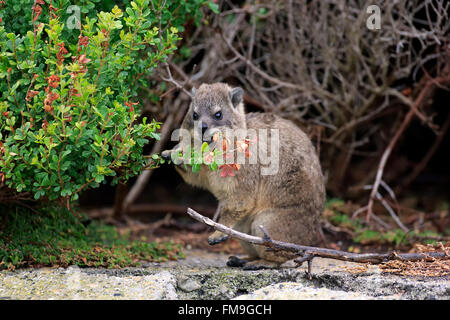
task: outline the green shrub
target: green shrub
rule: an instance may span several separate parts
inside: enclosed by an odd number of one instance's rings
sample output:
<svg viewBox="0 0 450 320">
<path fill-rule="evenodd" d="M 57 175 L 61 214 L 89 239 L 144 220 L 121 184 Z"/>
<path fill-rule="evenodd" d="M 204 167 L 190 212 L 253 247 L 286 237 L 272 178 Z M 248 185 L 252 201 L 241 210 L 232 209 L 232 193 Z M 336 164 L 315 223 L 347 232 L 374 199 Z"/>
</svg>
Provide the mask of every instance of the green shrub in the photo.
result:
<svg viewBox="0 0 450 320">
<path fill-rule="evenodd" d="M 61 198 L 76 200 L 79 192 L 87 188 L 97 187 L 108 176 L 113 177 L 113 183 L 139 173 L 145 164 L 142 148 L 150 138 L 158 139 L 159 123 L 153 121 L 148 124 L 145 118 L 137 122 L 139 108 L 138 97 L 139 81 L 176 50 L 176 42 L 180 39 L 177 28 L 169 25 L 172 21 L 179 25 L 187 18 L 186 11 L 192 10 L 191 14 L 197 18 L 199 7 L 206 1 L 196 1 L 189 5 L 183 1 L 169 1 L 166 7 L 158 7 L 158 1 L 138 0 L 129 3 L 123 12 L 117 5 L 107 12 L 96 10 L 111 3 L 96 0 L 83 2 L 81 30 L 67 28 L 67 8 L 71 3 L 67 1 L 20 0 L 12 4 L 4 4 L 0 14 L 0 147 L 0 173 L 6 177 L 6 185 L 20 193 L 31 193 L 36 200 L 44 197 L 51 200 Z M 186 15 L 179 18 L 176 13 L 177 9 Z"/>
<path fill-rule="evenodd" d="M 19 207 L 12 209 L 0 204 L 0 232 L 0 270 L 36 266 L 51 266 L 66 267 L 70 265 L 77 265 L 81 267 L 103 267 L 112 268 L 138 266 L 144 261 L 160 261 L 173 260 L 184 257 L 180 245 L 169 242 L 146 242 L 135 240 L 131 240 L 129 235 L 121 235 L 115 227 L 106 225 L 99 221 L 87 219 L 85 215 L 78 213 L 79 217 L 74 215 L 66 209 L 61 207 L 50 207 L 42 208 L 38 214 L 27 209 Z"/>
</svg>

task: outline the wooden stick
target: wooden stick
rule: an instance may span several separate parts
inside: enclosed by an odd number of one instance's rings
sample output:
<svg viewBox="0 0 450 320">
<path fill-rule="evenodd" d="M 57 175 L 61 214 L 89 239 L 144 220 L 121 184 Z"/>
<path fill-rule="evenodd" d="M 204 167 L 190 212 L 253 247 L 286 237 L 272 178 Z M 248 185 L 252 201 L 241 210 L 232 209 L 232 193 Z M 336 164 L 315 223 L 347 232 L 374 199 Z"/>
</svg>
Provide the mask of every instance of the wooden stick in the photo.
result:
<svg viewBox="0 0 450 320">
<path fill-rule="evenodd" d="M 345 261 L 360 263 L 368 263 L 377 264 L 392 260 L 414 261 L 428 259 L 448 259 L 450 256 L 449 252 L 433 252 L 411 253 L 396 253 L 395 251 L 388 253 L 353 253 L 325 248 L 306 246 L 279 241 L 271 239 L 269 235 L 262 225 L 260 227 L 264 234 L 263 238 L 246 234 L 232 229 L 203 216 L 191 208 L 187 208 L 187 212 L 192 218 L 209 226 L 231 237 L 253 244 L 265 246 L 274 250 L 282 250 L 292 252 L 297 255 L 303 257 L 304 259 L 297 260 L 297 262 L 312 261 L 313 258 L 318 257 L 328 258 Z"/>
</svg>

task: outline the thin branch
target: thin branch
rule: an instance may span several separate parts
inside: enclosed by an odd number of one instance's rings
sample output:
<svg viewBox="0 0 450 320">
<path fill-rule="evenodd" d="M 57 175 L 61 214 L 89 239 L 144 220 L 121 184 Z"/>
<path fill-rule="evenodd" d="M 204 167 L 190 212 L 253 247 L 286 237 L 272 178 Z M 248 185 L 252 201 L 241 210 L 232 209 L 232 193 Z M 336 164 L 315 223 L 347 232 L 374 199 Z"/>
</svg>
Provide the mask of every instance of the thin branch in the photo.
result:
<svg viewBox="0 0 450 320">
<path fill-rule="evenodd" d="M 188 90 L 183 87 L 185 86 L 181 84 L 173 78 L 169 65 L 170 64 L 165 63 L 166 70 L 169 78 L 161 76 L 162 80 L 169 82 L 175 85 L 176 88 L 181 90 L 185 93 L 191 98 L 193 97 L 192 95 Z M 161 99 L 165 94 L 160 97 Z"/>
<path fill-rule="evenodd" d="M 224 35 L 221 32 L 220 34 L 223 40 L 230 50 L 241 60 L 255 72 L 265 79 L 273 83 L 287 88 L 294 89 L 298 90 L 302 92 L 313 91 L 320 91 L 321 94 L 335 102 L 338 105 L 342 107 L 347 107 L 340 100 L 328 92 L 318 87 L 309 87 L 298 84 L 289 83 L 279 79 L 271 76 L 256 66 L 249 60 L 237 51 L 226 39 Z"/>
<path fill-rule="evenodd" d="M 383 206 L 389 213 L 399 227 L 406 233 L 410 232 L 409 231 L 409 230 L 401 221 L 390 206 L 386 201 L 381 195 L 378 191 L 376 194 L 377 199 L 380 201 Z"/>
<path fill-rule="evenodd" d="M 306 246 L 274 240 L 273 240 L 262 225 L 260 227 L 265 237 L 259 237 L 246 234 L 232 229 L 203 216 L 191 208 L 187 208 L 187 214 L 196 220 L 205 224 L 231 237 L 253 244 L 265 246 L 273 250 L 286 251 L 293 253 L 301 257 L 297 262 L 312 261 L 314 257 L 319 257 L 359 263 L 368 263 L 377 264 L 392 260 L 411 261 L 441 259 L 448 259 L 450 256 L 449 252 L 432 252 L 410 253 L 396 253 L 395 251 L 388 253 L 353 253 L 325 248 Z"/>
</svg>

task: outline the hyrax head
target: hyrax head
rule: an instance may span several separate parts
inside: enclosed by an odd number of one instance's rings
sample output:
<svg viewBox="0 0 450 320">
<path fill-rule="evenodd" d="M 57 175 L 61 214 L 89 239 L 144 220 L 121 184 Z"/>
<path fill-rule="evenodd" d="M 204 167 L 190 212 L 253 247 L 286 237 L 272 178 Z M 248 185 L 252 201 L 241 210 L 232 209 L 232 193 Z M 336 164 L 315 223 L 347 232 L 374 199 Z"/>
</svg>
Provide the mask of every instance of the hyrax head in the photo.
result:
<svg viewBox="0 0 450 320">
<path fill-rule="evenodd" d="M 243 91 L 240 87 L 233 88 L 223 83 L 216 83 L 214 84 L 203 84 L 197 89 L 192 89 L 193 98 L 188 112 L 184 121 L 185 127 L 192 130 L 201 137 L 203 141 L 210 142 L 213 135 L 217 132 L 222 132 L 231 129 L 246 129 L 246 124 L 243 103 Z"/>
</svg>

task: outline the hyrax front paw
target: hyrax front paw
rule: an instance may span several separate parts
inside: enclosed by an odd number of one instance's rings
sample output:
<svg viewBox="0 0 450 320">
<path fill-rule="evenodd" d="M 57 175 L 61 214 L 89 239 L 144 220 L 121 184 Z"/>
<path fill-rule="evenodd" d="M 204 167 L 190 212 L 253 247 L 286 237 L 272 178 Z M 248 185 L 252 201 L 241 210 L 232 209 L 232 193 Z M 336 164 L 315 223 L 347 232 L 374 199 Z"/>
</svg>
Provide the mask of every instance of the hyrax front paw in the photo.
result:
<svg viewBox="0 0 450 320">
<path fill-rule="evenodd" d="M 161 153 L 161 157 L 165 160 L 171 160 L 171 154 L 173 150 L 166 150 Z"/>
<path fill-rule="evenodd" d="M 207 240 L 210 245 L 214 245 L 225 241 L 229 238 L 229 236 L 222 233 L 215 231 L 209 238 L 208 236 L 208 240 Z"/>
</svg>

